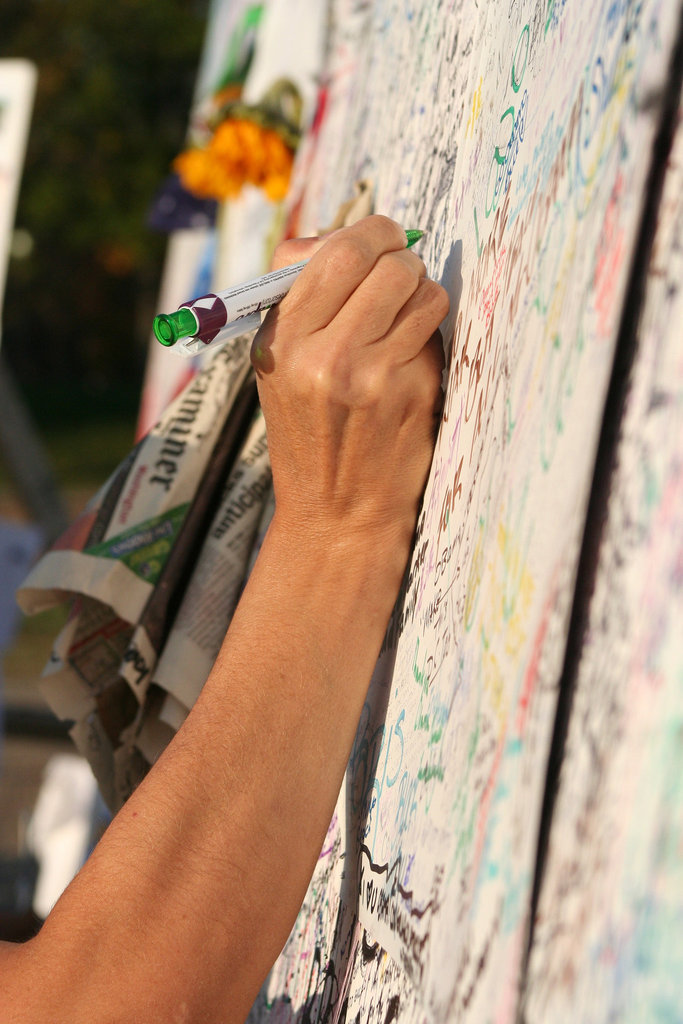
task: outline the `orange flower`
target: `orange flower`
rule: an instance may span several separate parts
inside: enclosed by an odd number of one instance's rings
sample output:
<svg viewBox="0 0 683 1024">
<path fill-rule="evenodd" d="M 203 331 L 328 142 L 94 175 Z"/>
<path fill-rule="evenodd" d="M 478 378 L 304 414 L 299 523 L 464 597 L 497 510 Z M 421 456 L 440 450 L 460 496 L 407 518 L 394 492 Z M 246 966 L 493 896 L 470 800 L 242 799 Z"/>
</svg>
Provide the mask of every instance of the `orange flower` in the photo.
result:
<svg viewBox="0 0 683 1024">
<path fill-rule="evenodd" d="M 217 127 L 205 149 L 190 149 L 179 155 L 173 163 L 184 186 L 195 195 L 222 200 L 235 197 L 246 182 L 262 188 L 273 202 L 284 198 L 288 189 L 293 162 L 293 153 L 277 132 L 244 118 L 228 118 Z"/>
</svg>

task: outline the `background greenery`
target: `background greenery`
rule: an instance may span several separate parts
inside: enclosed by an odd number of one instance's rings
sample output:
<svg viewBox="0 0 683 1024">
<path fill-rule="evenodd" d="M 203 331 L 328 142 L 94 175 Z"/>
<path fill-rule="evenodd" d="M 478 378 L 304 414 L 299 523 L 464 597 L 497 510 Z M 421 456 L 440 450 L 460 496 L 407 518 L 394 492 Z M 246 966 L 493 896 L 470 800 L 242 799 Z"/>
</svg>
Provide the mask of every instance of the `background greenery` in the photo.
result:
<svg viewBox="0 0 683 1024">
<path fill-rule="evenodd" d="M 27 231 L 35 243 L 28 257 L 11 259 L 5 301 L 2 351 L 49 447 L 55 448 L 59 474 L 79 471 L 79 460 L 65 454 L 79 449 L 81 472 L 88 460 L 84 445 L 91 444 L 93 454 L 105 444 L 122 450 L 101 452 L 100 461 L 111 468 L 131 443 L 140 393 L 146 348 L 159 284 L 166 239 L 146 226 L 147 211 L 184 139 L 205 26 L 209 0 L 2 0 L 0 19 L 0 57 L 25 57 L 38 64 L 38 86 L 16 221 L 17 228 Z M 111 425 L 115 422 L 128 424 L 129 432 Z M 91 433 L 101 428 L 100 442 Z"/>
<path fill-rule="evenodd" d="M 146 227 L 147 211 L 176 154 L 183 146 L 210 0 L 0 0 L 0 57 L 30 58 L 38 67 L 37 89 L 15 227 L 34 243 L 27 255 L 10 260 L 4 305 L 2 351 L 48 455 L 69 519 L 74 517 L 129 450 L 133 442 L 151 322 L 156 303 L 167 239 Z M 52 740 L 0 734 L 0 858 L 18 853 L 23 820 L 34 805 L 48 757 L 73 747 Z M 64 606 L 24 619 L 0 666 L 0 682 L 7 707 L 46 709 L 36 685 L 67 612 Z M 0 446 L 0 519 L 35 518 L 36 510 L 27 508 L 4 462 Z"/>
</svg>

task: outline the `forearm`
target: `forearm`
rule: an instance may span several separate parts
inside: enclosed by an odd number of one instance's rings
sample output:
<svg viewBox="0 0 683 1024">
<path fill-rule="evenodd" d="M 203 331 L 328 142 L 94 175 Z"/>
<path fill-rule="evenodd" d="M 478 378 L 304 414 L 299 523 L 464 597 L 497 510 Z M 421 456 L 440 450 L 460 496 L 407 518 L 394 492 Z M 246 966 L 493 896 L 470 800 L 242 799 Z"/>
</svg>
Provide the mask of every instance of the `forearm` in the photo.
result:
<svg viewBox="0 0 683 1024">
<path fill-rule="evenodd" d="M 276 523 L 270 532 L 215 667 L 198 702 L 176 740 L 118 816 L 88 864 L 59 904 L 34 947 L 51 959 L 49 975 L 57 1021 L 85 1019 L 170 1021 L 178 1006 L 188 1006 L 188 1021 L 242 1021 L 260 984 L 287 937 L 302 900 L 331 817 L 358 720 L 407 553 L 407 538 L 392 538 L 391 544 L 359 545 L 354 550 L 310 537 L 305 549 Z"/>
<path fill-rule="evenodd" d="M 241 1021 L 290 929 L 306 889 L 330 819 L 373 668 L 408 554 L 419 502 L 431 458 L 443 360 L 437 328 L 449 308 L 444 290 L 426 279 L 424 263 L 406 249 L 405 231 L 387 218 L 371 217 L 318 243 L 285 243 L 284 262 L 310 260 L 288 295 L 266 317 L 253 348 L 260 398 L 267 422 L 277 513 L 214 670 L 186 723 L 114 822 L 35 940 L 20 949 L 0 950 L 0 1016 L 10 1024 L 130 1024 L 224 1024 Z"/>
</svg>

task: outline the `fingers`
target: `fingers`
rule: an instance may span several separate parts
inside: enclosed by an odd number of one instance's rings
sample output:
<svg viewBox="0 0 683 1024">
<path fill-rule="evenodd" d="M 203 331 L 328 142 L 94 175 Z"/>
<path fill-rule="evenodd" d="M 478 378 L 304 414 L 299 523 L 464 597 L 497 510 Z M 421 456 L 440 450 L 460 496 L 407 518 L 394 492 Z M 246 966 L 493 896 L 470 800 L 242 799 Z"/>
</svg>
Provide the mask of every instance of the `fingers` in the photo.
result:
<svg viewBox="0 0 683 1024">
<path fill-rule="evenodd" d="M 405 358 L 412 358 L 448 314 L 449 306 L 448 294 L 441 286 L 426 277 L 425 264 L 407 249 L 380 258 L 371 272 L 350 298 L 330 326 L 358 344 L 370 344 L 391 336 L 392 342 L 403 344 Z"/>
<path fill-rule="evenodd" d="M 386 344 L 390 344 L 397 360 L 408 362 L 413 359 L 425 344 L 425 338 L 431 339 L 435 332 L 441 337 L 438 331 L 439 326 L 448 314 L 450 306 L 448 294 L 445 289 L 432 280 L 424 277 L 420 282 L 416 291 L 398 312 L 389 330 L 383 340 Z"/>
<path fill-rule="evenodd" d="M 444 397 L 443 384 L 443 372 L 445 365 L 445 351 L 441 332 L 437 329 L 424 347 L 425 360 L 429 367 L 429 372 L 431 374 L 430 395 L 432 402 L 433 429 L 438 429 L 443 409 Z"/>
<path fill-rule="evenodd" d="M 331 322 L 361 283 L 365 280 L 381 256 L 389 252 L 405 250 L 407 242 L 405 232 L 400 225 L 384 216 L 372 216 L 331 234 L 315 248 L 307 266 L 280 305 L 279 316 L 284 319 L 289 315 L 299 316 L 303 308 L 306 313 L 306 329 L 311 333 L 323 329 Z M 289 258 L 288 252 L 278 254 L 278 259 Z M 298 254 L 301 250 L 296 250 L 298 259 L 307 258 Z"/>
<path fill-rule="evenodd" d="M 332 322 L 335 328 L 343 332 L 357 344 L 366 344 L 381 339 L 391 327 L 399 310 L 416 294 L 421 281 L 426 277 L 426 267 L 422 260 L 408 249 L 403 249 L 381 255 L 368 275 L 357 287 Z"/>
<path fill-rule="evenodd" d="M 278 319 L 287 317 L 288 311 L 298 319 L 304 309 L 310 334 L 331 326 L 355 344 L 367 344 L 381 339 L 391 331 L 408 343 L 405 357 L 410 359 L 447 315 L 449 306 L 447 293 L 436 283 L 427 279 L 425 263 L 414 253 L 405 247 L 405 233 L 395 221 L 375 215 L 321 239 L 303 239 L 286 242 L 275 251 L 278 265 L 309 258 L 311 262 L 274 314 Z M 417 347 L 411 346 L 411 337 Z"/>
<path fill-rule="evenodd" d="M 331 235 L 326 236 L 289 239 L 282 242 L 275 249 L 271 263 L 271 270 L 276 270 L 311 258 L 328 240 Z"/>
<path fill-rule="evenodd" d="M 269 311 L 252 345 L 251 361 L 259 375 L 271 373 L 276 366 L 275 348 L 278 352 L 278 361 L 295 359 L 307 336 L 311 340 L 323 330 L 326 337 L 315 340 L 316 349 L 322 342 L 325 349 L 358 347 L 384 340 L 391 346 L 391 358 L 398 363 L 408 362 L 414 358 L 447 315 L 449 307 L 448 295 L 442 287 L 426 277 L 426 269 L 422 260 L 407 248 L 382 253 L 331 321 L 327 319 L 344 289 L 338 289 L 335 303 L 329 303 L 329 280 L 326 288 L 320 282 L 317 294 L 307 303 L 297 288 L 309 268 L 316 273 L 313 259 L 284 301 Z M 289 241 L 277 248 L 283 266 L 290 258 L 296 261 L 307 251 L 318 252 L 326 243 L 322 240 L 307 239 Z M 321 319 L 328 322 L 316 329 L 311 327 L 311 305 L 315 299 L 318 303 L 313 311 L 313 323 L 320 324 L 317 314 L 327 309 Z M 364 240 L 359 248 L 363 257 L 367 252 Z M 290 315 L 282 308 L 290 301 Z M 339 255 L 339 248 L 335 247 L 334 259 Z M 386 218 L 372 218 L 373 221 L 386 221 Z"/>
<path fill-rule="evenodd" d="M 410 410 L 423 427 L 432 444 L 433 442 L 433 430 L 437 426 L 442 406 L 443 395 L 442 386 L 442 373 L 445 362 L 443 343 L 439 330 L 436 330 L 416 353 L 411 361 L 395 365 L 391 376 L 392 384 L 389 390 L 392 402 L 402 401 L 405 410 Z"/>
</svg>

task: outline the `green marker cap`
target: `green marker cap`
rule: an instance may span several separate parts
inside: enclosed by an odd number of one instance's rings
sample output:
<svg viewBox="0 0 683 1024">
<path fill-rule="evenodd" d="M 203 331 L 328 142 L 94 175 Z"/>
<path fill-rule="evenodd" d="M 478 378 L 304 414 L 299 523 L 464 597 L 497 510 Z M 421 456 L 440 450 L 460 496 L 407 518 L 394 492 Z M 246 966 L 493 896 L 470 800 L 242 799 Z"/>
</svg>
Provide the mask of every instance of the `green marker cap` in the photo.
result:
<svg viewBox="0 0 683 1024">
<path fill-rule="evenodd" d="M 195 335 L 199 327 L 196 317 L 190 308 L 184 307 L 170 314 L 160 314 L 155 317 L 153 323 L 154 334 L 161 344 L 169 347 L 175 344 L 179 339 Z"/>
</svg>

